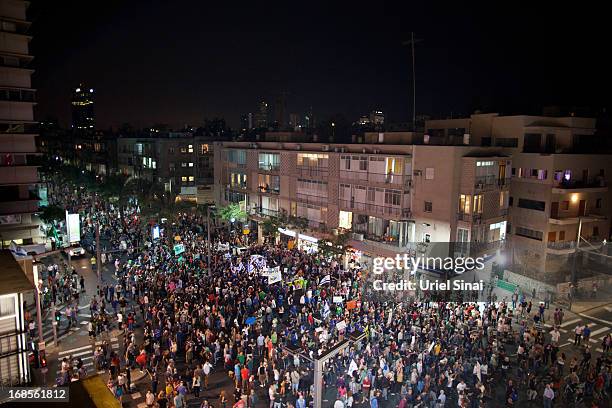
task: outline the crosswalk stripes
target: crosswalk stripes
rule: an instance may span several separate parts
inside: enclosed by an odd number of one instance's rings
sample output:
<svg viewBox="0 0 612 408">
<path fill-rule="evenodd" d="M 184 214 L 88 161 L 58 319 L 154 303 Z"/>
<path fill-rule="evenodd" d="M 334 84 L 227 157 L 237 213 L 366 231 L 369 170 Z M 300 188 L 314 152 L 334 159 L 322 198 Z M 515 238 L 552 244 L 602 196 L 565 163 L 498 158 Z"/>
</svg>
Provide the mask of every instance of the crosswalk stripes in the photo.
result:
<svg viewBox="0 0 612 408">
<path fill-rule="evenodd" d="M 572 320 L 564 322 L 559 326 L 562 328 L 566 327 L 575 323 L 577 323 L 581 321 L 583 319 L 577 318 Z"/>
</svg>

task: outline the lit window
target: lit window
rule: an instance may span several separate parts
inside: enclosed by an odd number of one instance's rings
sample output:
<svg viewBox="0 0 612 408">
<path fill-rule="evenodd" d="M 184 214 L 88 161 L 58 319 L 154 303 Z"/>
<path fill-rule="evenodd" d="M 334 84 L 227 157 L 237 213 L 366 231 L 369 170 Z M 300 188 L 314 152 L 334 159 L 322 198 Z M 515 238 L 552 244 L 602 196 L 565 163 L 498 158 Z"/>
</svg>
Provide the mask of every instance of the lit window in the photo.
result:
<svg viewBox="0 0 612 408">
<path fill-rule="evenodd" d="M 193 145 L 188 145 L 188 151 L 189 153 L 193 153 Z"/>
<path fill-rule="evenodd" d="M 194 165 L 194 163 L 193 162 L 189 162 L 189 167 L 193 167 Z"/>
<path fill-rule="evenodd" d="M 189 181 L 192 182 L 194 181 L 194 176 L 189 176 Z"/>
<path fill-rule="evenodd" d="M 182 176 L 181 179 L 181 181 L 186 182 L 187 180 L 187 176 Z"/>
</svg>

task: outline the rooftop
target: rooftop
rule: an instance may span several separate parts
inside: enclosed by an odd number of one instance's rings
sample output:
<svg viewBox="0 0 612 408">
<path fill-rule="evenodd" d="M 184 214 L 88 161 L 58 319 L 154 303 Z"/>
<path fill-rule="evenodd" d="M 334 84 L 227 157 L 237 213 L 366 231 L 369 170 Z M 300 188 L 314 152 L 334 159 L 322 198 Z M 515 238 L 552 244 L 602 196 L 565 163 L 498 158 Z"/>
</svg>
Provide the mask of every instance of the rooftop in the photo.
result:
<svg viewBox="0 0 612 408">
<path fill-rule="evenodd" d="M 6 249 L 4 250 L 0 250 L 0 278 L 2 281 L 2 285 L 0 285 L 0 295 L 25 292 L 25 291 L 34 290 L 34 286 L 27 277 L 17 261 L 12 254 L 10 250 Z"/>
</svg>

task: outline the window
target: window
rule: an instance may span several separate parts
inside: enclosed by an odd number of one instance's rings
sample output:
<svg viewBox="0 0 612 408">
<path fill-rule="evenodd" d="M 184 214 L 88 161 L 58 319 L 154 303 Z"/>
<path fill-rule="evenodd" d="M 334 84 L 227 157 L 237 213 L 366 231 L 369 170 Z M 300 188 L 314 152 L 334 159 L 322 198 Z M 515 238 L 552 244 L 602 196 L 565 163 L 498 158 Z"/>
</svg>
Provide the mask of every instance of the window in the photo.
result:
<svg viewBox="0 0 612 408">
<path fill-rule="evenodd" d="M 545 211 L 545 202 L 541 201 L 526 199 L 519 198 L 518 207 L 528 209 L 540 211 Z"/>
<path fill-rule="evenodd" d="M 400 204 L 401 192 L 397 190 L 386 190 L 385 193 L 385 204 L 397 206 L 401 205 Z"/>
<path fill-rule="evenodd" d="M 237 172 L 234 172 L 230 173 L 230 187 L 246 188 L 247 186 L 247 178 L 246 174 Z"/>
<path fill-rule="evenodd" d="M 262 174 L 258 174 L 258 186 L 260 191 L 267 192 L 273 192 L 278 193 L 280 190 L 280 176 L 276 175 Z"/>
<path fill-rule="evenodd" d="M 564 231 L 559 231 L 559 241 L 564 241 L 565 239 L 565 231 L 563 230 Z"/>
<path fill-rule="evenodd" d="M 426 168 L 425 175 L 425 179 L 428 180 L 433 180 L 434 178 L 434 168 Z"/>
<path fill-rule="evenodd" d="M 228 150 L 227 153 L 227 161 L 233 163 L 235 163 L 241 165 L 245 165 L 246 163 L 246 150 Z"/>
<path fill-rule="evenodd" d="M 360 159 L 359 164 L 359 170 L 362 171 L 367 171 L 368 169 L 368 164 L 367 157 L 362 156 Z"/>
<path fill-rule="evenodd" d="M 558 182 L 561 182 L 563 178 L 563 171 L 559 170 L 555 170 L 554 173 L 554 180 Z"/>
<path fill-rule="evenodd" d="M 187 180 L 187 176 L 182 176 L 181 179 L 182 182 L 186 182 Z"/>
<path fill-rule="evenodd" d="M 426 201 L 424 203 L 424 212 L 428 212 L 431 213 L 432 211 L 432 202 Z M 429 242 L 428 240 L 427 242 Z"/>
<path fill-rule="evenodd" d="M 592 235 L 596 237 L 599 237 L 599 230 L 598 226 L 593 226 L 593 230 Z"/>
<path fill-rule="evenodd" d="M 458 228 L 457 231 L 457 242 L 469 242 L 469 233 L 468 229 L 460 228 Z"/>
<path fill-rule="evenodd" d="M 203 155 L 208 153 L 210 149 L 208 144 L 201 144 L 200 147 L 200 154 Z"/>
<path fill-rule="evenodd" d="M 500 193 L 499 202 L 500 208 L 506 208 L 507 206 L 507 200 L 509 193 L 508 191 L 501 191 Z"/>
<path fill-rule="evenodd" d="M 511 171 L 511 175 L 514 177 L 516 174 L 516 168 L 514 167 L 512 167 Z"/>
<path fill-rule="evenodd" d="M 602 200 L 601 198 L 597 198 L 596 201 L 595 208 L 600 209 L 602 208 Z"/>
<path fill-rule="evenodd" d="M 189 162 L 188 167 L 193 167 L 194 165 L 194 163 L 193 162 Z"/>
<path fill-rule="evenodd" d="M 511 195 L 509 198 L 509 206 L 513 206 L 513 198 Z"/>
<path fill-rule="evenodd" d="M 539 169 L 538 168 L 537 175 L 537 179 L 540 180 L 546 180 L 547 178 L 547 170 Z"/>
<path fill-rule="evenodd" d="M 328 154 L 301 153 L 297 155 L 297 166 L 313 167 L 328 168 Z"/>
<path fill-rule="evenodd" d="M 193 150 L 193 145 L 189 144 L 191 145 L 188 145 L 188 151 L 189 153 L 193 153 L 194 149 Z"/>
<path fill-rule="evenodd" d="M 181 165 L 181 167 L 185 168 L 186 166 L 187 168 L 187 163 L 186 162 L 182 162 Z"/>
<path fill-rule="evenodd" d="M 277 153 L 259 153 L 259 169 L 268 171 L 273 170 L 277 170 L 280 166 L 280 155 Z"/>
<path fill-rule="evenodd" d="M 495 162 L 493 161 L 477 161 L 476 165 L 478 166 L 476 167 L 485 167 L 494 166 L 495 164 Z"/>
<path fill-rule="evenodd" d="M 569 209 L 569 201 L 562 201 L 560 206 L 561 208 L 561 210 L 568 211 Z"/>
<path fill-rule="evenodd" d="M 169 163 L 169 171 L 171 171 L 171 172 L 175 170 L 175 163 Z"/>
<path fill-rule="evenodd" d="M 372 187 L 368 187 L 367 192 L 367 201 L 373 202 L 375 201 L 376 189 Z"/>
<path fill-rule="evenodd" d="M 192 182 L 193 182 L 195 178 L 193 177 L 195 176 L 189 176 L 189 181 Z"/>
<path fill-rule="evenodd" d="M 473 203 L 474 201 L 473 210 L 476 215 L 477 214 L 482 214 L 483 208 L 483 196 L 482 194 L 480 195 L 475 195 L 474 198 Z"/>
<path fill-rule="evenodd" d="M 470 214 L 471 212 L 471 195 L 466 195 L 462 194 L 460 195 L 459 206 L 459 213 L 466 214 Z"/>
<path fill-rule="evenodd" d="M 516 227 L 515 231 L 515 235 L 517 235 L 528 238 L 541 241 L 543 240 L 543 233 L 544 232 L 522 227 Z"/>
</svg>

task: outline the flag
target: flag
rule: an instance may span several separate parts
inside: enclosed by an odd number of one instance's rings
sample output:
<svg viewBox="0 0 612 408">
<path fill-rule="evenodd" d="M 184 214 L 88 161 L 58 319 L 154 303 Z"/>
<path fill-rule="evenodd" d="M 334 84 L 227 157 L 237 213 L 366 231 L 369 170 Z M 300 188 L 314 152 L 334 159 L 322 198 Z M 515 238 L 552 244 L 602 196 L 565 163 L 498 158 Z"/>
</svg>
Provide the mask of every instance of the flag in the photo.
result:
<svg viewBox="0 0 612 408">
<path fill-rule="evenodd" d="M 358 367 L 354 359 L 352 359 L 347 372 L 348 375 L 351 376 L 354 374 L 352 373 L 358 370 Z"/>
<path fill-rule="evenodd" d="M 325 275 L 327 276 L 323 277 L 319 283 L 319 285 L 322 285 L 329 284 L 331 281 L 330 275 Z"/>
<path fill-rule="evenodd" d="M 15 255 L 20 256 L 27 256 L 27 251 L 22 247 L 16 244 L 15 241 L 11 241 L 10 247 L 9 247 L 11 252 Z"/>
</svg>

